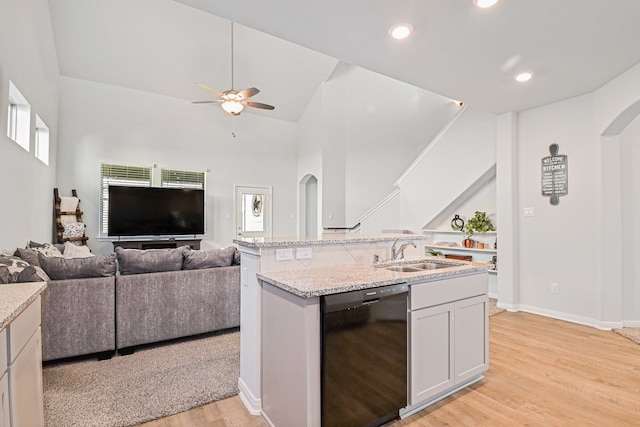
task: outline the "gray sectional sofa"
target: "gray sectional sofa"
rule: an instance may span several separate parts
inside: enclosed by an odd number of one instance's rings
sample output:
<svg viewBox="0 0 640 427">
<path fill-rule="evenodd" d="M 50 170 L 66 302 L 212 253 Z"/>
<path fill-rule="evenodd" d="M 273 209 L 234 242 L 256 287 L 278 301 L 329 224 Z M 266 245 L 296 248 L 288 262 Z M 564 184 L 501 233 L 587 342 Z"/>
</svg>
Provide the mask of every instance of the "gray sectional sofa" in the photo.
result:
<svg viewBox="0 0 640 427">
<path fill-rule="evenodd" d="M 140 250 L 116 248 L 115 253 L 97 257 L 68 259 L 38 255 L 39 267 L 49 276 L 47 294 L 43 304 L 43 360 L 47 361 L 97 353 L 99 357 L 110 357 L 116 351 L 128 353 L 136 346 L 236 327 L 240 324 L 240 277 L 239 254 L 235 247 L 216 250 L 190 250 L 188 246 L 167 250 Z"/>
</svg>

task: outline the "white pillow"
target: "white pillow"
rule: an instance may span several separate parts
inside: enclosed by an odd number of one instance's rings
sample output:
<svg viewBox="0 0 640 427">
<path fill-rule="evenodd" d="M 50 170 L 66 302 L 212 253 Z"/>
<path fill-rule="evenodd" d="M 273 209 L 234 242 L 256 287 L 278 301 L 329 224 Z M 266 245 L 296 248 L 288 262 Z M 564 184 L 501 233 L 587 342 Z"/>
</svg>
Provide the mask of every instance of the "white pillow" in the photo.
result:
<svg viewBox="0 0 640 427">
<path fill-rule="evenodd" d="M 68 241 L 64 243 L 64 258 L 85 258 L 95 256 L 95 255 L 91 253 L 89 247 L 84 245 L 78 246 Z"/>
</svg>

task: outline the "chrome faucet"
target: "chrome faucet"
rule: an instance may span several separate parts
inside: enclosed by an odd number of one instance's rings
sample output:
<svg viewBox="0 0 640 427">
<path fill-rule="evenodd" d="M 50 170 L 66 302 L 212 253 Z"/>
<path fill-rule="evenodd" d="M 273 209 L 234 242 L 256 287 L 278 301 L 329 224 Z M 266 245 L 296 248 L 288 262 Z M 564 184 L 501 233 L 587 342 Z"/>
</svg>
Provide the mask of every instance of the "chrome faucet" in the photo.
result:
<svg viewBox="0 0 640 427">
<path fill-rule="evenodd" d="M 400 256 L 400 260 L 404 260 L 404 249 L 409 245 L 413 245 L 414 248 L 417 248 L 416 244 L 412 241 L 406 241 L 397 249 L 396 250 L 396 245 L 399 241 L 401 239 L 396 239 L 393 244 L 392 248 L 391 249 L 391 259 L 395 261 L 398 257 L 399 254 Z"/>
</svg>

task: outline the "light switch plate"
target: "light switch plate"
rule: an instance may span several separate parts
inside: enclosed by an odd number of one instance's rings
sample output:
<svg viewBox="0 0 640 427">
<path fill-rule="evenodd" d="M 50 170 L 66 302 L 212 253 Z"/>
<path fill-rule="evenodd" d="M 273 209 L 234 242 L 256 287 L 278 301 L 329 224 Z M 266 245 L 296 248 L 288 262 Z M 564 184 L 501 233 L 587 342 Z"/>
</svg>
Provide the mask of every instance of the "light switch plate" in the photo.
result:
<svg viewBox="0 0 640 427">
<path fill-rule="evenodd" d="M 524 210 L 524 216 L 527 217 L 533 217 L 534 215 L 534 208 L 532 207 L 525 207 Z"/>
<path fill-rule="evenodd" d="M 293 258 L 293 252 L 292 248 L 287 248 L 283 249 L 276 249 L 276 261 L 281 261 L 292 260 Z"/>
<path fill-rule="evenodd" d="M 312 248 L 308 247 L 306 248 L 297 248 L 296 251 L 296 259 L 311 259 L 312 257 Z"/>
</svg>

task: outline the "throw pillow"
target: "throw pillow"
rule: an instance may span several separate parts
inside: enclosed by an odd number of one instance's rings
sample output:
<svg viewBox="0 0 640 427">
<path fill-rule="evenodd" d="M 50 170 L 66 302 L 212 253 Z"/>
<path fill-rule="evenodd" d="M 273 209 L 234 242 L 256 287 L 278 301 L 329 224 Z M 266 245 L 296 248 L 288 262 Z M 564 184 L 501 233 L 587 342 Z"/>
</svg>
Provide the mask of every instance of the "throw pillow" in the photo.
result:
<svg viewBox="0 0 640 427">
<path fill-rule="evenodd" d="M 83 237 L 85 230 L 85 224 L 81 222 L 72 222 L 63 225 L 63 231 L 62 235 L 63 239 L 76 238 Z M 71 242 L 76 245 L 82 245 L 81 241 Z"/>
<path fill-rule="evenodd" d="M 116 246 L 115 250 L 117 257 L 120 274 L 124 275 L 156 272 L 181 270 L 185 251 L 189 250 L 189 246 L 182 246 L 177 248 L 168 250 L 158 249 L 141 250 L 133 249 L 124 249 Z"/>
<path fill-rule="evenodd" d="M 68 241 L 64 245 L 64 249 L 63 256 L 66 258 L 84 258 L 91 257 L 96 256 L 90 252 L 88 246 L 82 245 L 78 246 Z"/>
<path fill-rule="evenodd" d="M 11 276 L 6 266 L 0 266 L 0 284 L 6 284 L 11 283 Z"/>
<path fill-rule="evenodd" d="M 192 250 L 186 251 L 183 264 L 183 269 L 187 270 L 229 266 L 233 264 L 235 252 L 238 250 L 233 246 L 221 249 L 201 250 Z"/>
<path fill-rule="evenodd" d="M 18 274 L 27 267 L 29 266 L 29 263 L 19 257 L 15 256 L 0 256 L 0 266 L 6 267 L 10 275 Z"/>
<path fill-rule="evenodd" d="M 17 248 L 14 255 L 19 257 L 31 265 L 39 266 L 38 252 L 32 249 L 24 248 Z"/>
<path fill-rule="evenodd" d="M 48 281 L 50 280 L 49 276 L 39 267 L 33 266 L 27 266 L 23 271 L 19 273 L 15 279 L 15 282 L 18 283 L 35 282 Z"/>
<path fill-rule="evenodd" d="M 64 280 L 81 278 L 100 277 L 106 277 L 115 275 L 116 271 L 116 253 L 106 255 L 83 258 L 75 258 L 47 257 L 39 254 L 39 261 L 42 268 L 52 280 Z"/>
<path fill-rule="evenodd" d="M 49 243 L 44 243 L 43 245 L 31 247 L 31 249 L 36 251 L 46 257 L 63 257 L 63 255 L 61 251 L 55 246 Z"/>
</svg>

